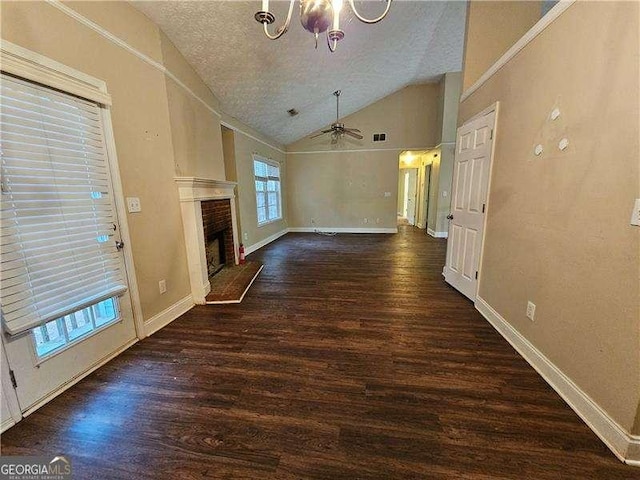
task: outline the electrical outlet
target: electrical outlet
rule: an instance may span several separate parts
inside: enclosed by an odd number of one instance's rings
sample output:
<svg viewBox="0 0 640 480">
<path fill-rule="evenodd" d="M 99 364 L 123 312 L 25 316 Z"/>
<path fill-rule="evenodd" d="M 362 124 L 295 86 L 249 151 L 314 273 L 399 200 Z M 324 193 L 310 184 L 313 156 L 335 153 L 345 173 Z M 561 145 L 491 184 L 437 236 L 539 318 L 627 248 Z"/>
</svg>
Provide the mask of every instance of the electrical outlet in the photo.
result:
<svg viewBox="0 0 640 480">
<path fill-rule="evenodd" d="M 368 218 L 365 217 L 364 219 L 364 223 L 367 224 L 368 222 Z"/>
<path fill-rule="evenodd" d="M 315 225 L 315 219 L 312 218 L 311 220 L 311 224 L 314 225 Z"/>
<path fill-rule="evenodd" d="M 160 294 L 163 294 L 167 292 L 166 282 L 164 279 L 159 281 L 159 290 Z"/>
<path fill-rule="evenodd" d="M 527 318 L 534 322 L 536 305 L 530 301 L 528 301 L 527 305 L 526 314 Z"/>
<path fill-rule="evenodd" d="M 137 197 L 127 197 L 126 199 L 128 211 L 130 213 L 136 213 L 141 212 L 141 203 L 139 198 Z"/>
<path fill-rule="evenodd" d="M 384 197 L 391 197 L 391 192 L 384 192 Z"/>
<path fill-rule="evenodd" d="M 380 222 L 380 218 L 376 218 L 376 224 L 379 224 Z"/>
<path fill-rule="evenodd" d="M 244 232 L 243 237 L 245 241 L 248 240 L 248 233 L 246 232 Z"/>
</svg>

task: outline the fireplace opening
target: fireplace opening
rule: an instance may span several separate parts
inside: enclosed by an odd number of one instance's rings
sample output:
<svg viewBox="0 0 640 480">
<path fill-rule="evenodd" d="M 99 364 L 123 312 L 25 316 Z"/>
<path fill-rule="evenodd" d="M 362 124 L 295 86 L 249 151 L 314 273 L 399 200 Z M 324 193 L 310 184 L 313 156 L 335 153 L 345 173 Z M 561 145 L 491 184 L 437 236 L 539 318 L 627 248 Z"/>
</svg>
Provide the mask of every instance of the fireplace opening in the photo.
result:
<svg viewBox="0 0 640 480">
<path fill-rule="evenodd" d="M 220 271 L 226 265 L 224 238 L 224 232 L 219 232 L 214 234 L 207 239 L 206 246 L 207 268 L 208 276 L 211 277 Z"/>
<path fill-rule="evenodd" d="M 210 278 L 224 268 L 226 265 L 233 266 L 235 262 L 231 205 L 229 199 L 217 199 L 215 200 L 207 200 L 202 202 L 202 216 L 204 235 L 203 239 L 205 246 L 208 278 Z"/>
</svg>

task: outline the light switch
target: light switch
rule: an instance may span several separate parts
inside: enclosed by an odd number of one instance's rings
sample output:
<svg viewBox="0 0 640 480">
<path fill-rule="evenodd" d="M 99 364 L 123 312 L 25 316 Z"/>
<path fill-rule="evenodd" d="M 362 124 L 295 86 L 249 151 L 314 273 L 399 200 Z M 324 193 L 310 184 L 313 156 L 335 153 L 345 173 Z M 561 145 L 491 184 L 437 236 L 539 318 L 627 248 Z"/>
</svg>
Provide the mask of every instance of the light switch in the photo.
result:
<svg viewBox="0 0 640 480">
<path fill-rule="evenodd" d="M 384 197 L 389 197 L 391 196 L 391 192 L 384 192 Z"/>
<path fill-rule="evenodd" d="M 141 203 L 139 198 L 137 197 L 128 197 L 126 198 L 128 211 L 130 213 L 136 213 L 141 212 Z"/>
<path fill-rule="evenodd" d="M 635 200 L 635 202 L 634 207 L 632 212 L 630 224 L 636 226 L 640 226 L 640 198 L 639 198 Z"/>
</svg>

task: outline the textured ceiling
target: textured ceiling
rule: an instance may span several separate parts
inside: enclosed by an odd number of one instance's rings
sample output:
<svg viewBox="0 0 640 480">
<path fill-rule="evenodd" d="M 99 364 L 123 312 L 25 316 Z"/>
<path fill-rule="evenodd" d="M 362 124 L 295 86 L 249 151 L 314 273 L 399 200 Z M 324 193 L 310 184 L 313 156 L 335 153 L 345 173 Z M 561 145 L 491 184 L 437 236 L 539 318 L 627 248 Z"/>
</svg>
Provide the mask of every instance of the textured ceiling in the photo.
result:
<svg viewBox="0 0 640 480">
<path fill-rule="evenodd" d="M 335 102 L 332 92 L 341 88 L 341 116 L 346 116 L 411 83 L 422 83 L 438 80 L 442 73 L 461 70 L 466 6 L 465 1 L 394 1 L 387 17 L 376 25 L 366 25 L 355 19 L 346 0 L 340 20 L 345 36 L 333 54 L 328 51 L 324 36 L 315 51 L 313 36 L 300 26 L 296 5 L 289 32 L 275 42 L 267 39 L 253 16 L 260 7 L 260 1 L 150 1 L 132 2 L 136 7 L 159 25 L 220 100 L 224 112 L 283 144 L 288 144 L 331 123 L 335 118 Z M 358 2 L 356 6 L 362 14 L 371 17 L 382 11 L 385 3 L 377 1 Z M 276 24 L 280 25 L 286 15 L 288 2 L 272 1 L 270 9 L 276 16 Z M 286 111 L 293 107 L 301 113 L 291 118 Z"/>
</svg>

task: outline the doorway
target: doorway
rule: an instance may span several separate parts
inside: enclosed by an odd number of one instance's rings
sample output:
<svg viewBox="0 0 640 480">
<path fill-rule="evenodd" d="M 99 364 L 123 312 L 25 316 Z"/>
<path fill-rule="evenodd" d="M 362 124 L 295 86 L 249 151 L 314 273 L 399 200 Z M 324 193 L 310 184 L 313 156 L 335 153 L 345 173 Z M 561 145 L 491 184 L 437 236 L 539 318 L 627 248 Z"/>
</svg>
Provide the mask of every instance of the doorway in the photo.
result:
<svg viewBox="0 0 640 480">
<path fill-rule="evenodd" d="M 402 189 L 402 202 L 401 219 L 406 220 L 405 224 L 414 226 L 416 222 L 416 200 L 417 192 L 418 168 L 411 168 L 409 169 L 403 169 L 401 177 Z"/>
</svg>

